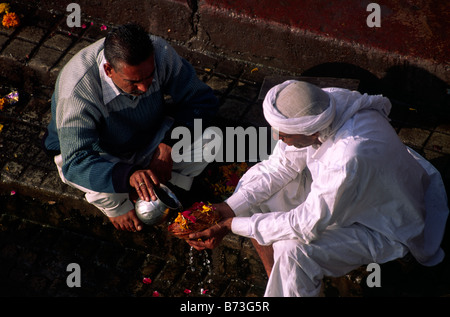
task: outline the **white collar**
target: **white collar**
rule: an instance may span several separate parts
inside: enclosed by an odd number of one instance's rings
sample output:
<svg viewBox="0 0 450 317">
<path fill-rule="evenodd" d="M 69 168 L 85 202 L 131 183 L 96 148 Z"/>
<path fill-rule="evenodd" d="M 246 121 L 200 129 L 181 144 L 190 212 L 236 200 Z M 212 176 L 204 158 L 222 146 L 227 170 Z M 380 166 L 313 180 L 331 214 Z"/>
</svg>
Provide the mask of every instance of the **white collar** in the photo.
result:
<svg viewBox="0 0 450 317">
<path fill-rule="evenodd" d="M 103 56 L 101 62 L 99 66 L 99 71 L 102 89 L 103 99 L 105 105 L 112 101 L 114 99 L 121 94 L 121 92 L 114 83 L 111 78 L 107 76 L 105 71 L 104 68 L 104 64 L 107 62 L 103 54 Z"/>
</svg>

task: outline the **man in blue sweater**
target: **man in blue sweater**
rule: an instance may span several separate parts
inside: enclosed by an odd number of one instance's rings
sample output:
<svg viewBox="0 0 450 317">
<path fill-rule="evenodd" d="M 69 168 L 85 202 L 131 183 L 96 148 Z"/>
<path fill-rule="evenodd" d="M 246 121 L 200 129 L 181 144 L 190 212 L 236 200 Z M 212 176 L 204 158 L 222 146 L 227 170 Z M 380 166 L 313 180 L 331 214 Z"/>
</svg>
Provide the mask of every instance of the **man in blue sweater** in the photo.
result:
<svg viewBox="0 0 450 317">
<path fill-rule="evenodd" d="M 194 119 L 201 118 L 205 128 L 217 112 L 218 102 L 211 88 L 198 79 L 192 65 L 178 55 L 172 47 L 162 39 L 148 34 L 137 24 L 128 24 L 114 29 L 107 36 L 82 50 L 72 58 L 59 74 L 52 99 L 52 117 L 44 143 L 47 150 L 53 155 L 62 181 L 85 192 L 87 201 L 101 210 L 111 221 L 117 229 L 135 231 L 142 230 L 142 224 L 136 215 L 130 194 L 135 190 L 142 200 L 156 199 L 152 186 L 169 182 L 186 190 L 190 189 L 193 180 L 206 166 L 206 162 L 183 164 L 174 163 L 170 147 L 178 140 L 170 140 L 170 130 L 177 126 L 193 127 Z M 165 103 L 165 96 L 171 96 L 173 103 Z"/>
</svg>

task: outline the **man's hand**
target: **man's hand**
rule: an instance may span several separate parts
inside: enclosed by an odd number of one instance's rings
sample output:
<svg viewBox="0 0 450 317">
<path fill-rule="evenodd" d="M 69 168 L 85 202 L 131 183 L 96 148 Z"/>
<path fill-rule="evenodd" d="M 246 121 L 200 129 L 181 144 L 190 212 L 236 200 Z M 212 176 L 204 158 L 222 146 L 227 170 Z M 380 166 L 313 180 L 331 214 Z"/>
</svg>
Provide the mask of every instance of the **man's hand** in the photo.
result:
<svg viewBox="0 0 450 317">
<path fill-rule="evenodd" d="M 153 186 L 159 186 L 159 181 L 157 175 L 153 171 L 149 169 L 144 170 L 138 170 L 134 172 L 131 176 L 129 181 L 130 185 L 135 189 L 140 199 L 147 201 L 154 200 L 158 200 L 153 190 Z"/>
<path fill-rule="evenodd" d="M 156 200 L 157 196 L 154 192 L 153 187 L 158 186 L 162 183 L 166 183 L 170 180 L 173 166 L 173 161 L 171 155 L 171 147 L 165 144 L 161 143 L 156 150 L 147 169 L 137 170 L 130 177 L 129 183 L 131 187 L 134 187 L 140 199 L 145 201 Z"/>
<path fill-rule="evenodd" d="M 115 217 L 111 217 L 109 218 L 112 223 L 116 229 L 121 230 L 127 230 L 132 232 L 141 231 L 143 227 L 142 223 L 137 216 L 134 209 L 132 209 L 127 213 L 123 215 Z"/>
<path fill-rule="evenodd" d="M 218 204 L 214 204 L 213 207 L 221 214 L 222 220 L 217 224 L 201 232 L 194 233 L 189 235 L 190 240 L 186 240 L 188 244 L 198 250 L 211 249 L 217 247 L 226 235 L 231 232 L 231 228 L 232 220 L 235 215 L 231 208 L 225 203 Z"/>
<path fill-rule="evenodd" d="M 228 218 L 223 220 L 215 225 L 201 232 L 194 233 L 189 235 L 189 240 L 185 240 L 189 245 L 200 251 L 206 249 L 212 249 L 218 246 L 226 235 L 231 231 L 231 226 L 232 218 Z"/>
<path fill-rule="evenodd" d="M 149 166 L 150 170 L 154 171 L 161 183 L 166 184 L 171 178 L 172 170 L 173 166 L 173 162 L 171 154 L 172 148 L 164 143 L 160 143 L 153 156 Z"/>
</svg>

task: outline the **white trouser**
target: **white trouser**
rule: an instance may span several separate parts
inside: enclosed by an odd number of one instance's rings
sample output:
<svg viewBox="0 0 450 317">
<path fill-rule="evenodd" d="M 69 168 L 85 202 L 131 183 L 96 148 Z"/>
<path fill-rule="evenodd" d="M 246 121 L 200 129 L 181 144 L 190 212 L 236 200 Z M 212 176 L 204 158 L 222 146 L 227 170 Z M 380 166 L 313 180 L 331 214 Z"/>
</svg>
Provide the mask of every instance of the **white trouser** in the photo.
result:
<svg viewBox="0 0 450 317">
<path fill-rule="evenodd" d="M 297 240 L 281 240 L 273 243 L 274 255 L 274 265 L 265 292 L 265 296 L 272 297 L 303 297 L 318 296 L 320 292 L 323 276 L 340 277 L 361 266 L 370 263 L 384 263 L 405 256 L 409 250 L 400 243 L 391 241 L 362 225 L 356 224 L 350 227 L 329 229 L 322 233 L 318 239 L 308 244 L 302 243 Z"/>
<path fill-rule="evenodd" d="M 211 156 L 209 150 L 203 151 L 208 146 L 208 140 L 202 137 L 194 141 L 190 148 L 185 150 L 182 156 L 178 153 L 172 153 L 173 165 L 172 173 L 170 183 L 188 191 L 191 188 L 194 177 L 199 175 L 205 169 L 209 162 L 213 161 L 215 155 Z M 84 192 L 87 202 L 95 206 L 103 212 L 107 217 L 116 217 L 124 214 L 133 209 L 134 205 L 129 199 L 129 193 L 110 193 L 96 192 L 67 180 L 62 173 L 62 154 L 53 157 L 58 170 L 61 180 L 65 183 Z M 124 162 L 144 166 L 148 166 L 155 150 L 155 145 L 146 150 L 133 156 L 131 159 L 123 160 L 105 153 L 99 154 L 104 158 L 112 162 Z M 194 155 L 203 155 L 203 153 L 208 153 L 210 157 L 194 157 Z M 209 128 L 205 130 L 204 135 L 210 133 Z M 198 151 L 200 147 L 202 151 Z"/>
<path fill-rule="evenodd" d="M 323 276 L 337 277 L 342 276 L 364 264 L 374 263 L 384 263 L 405 256 L 408 251 L 401 243 L 390 241 L 383 236 L 362 225 L 356 224 L 350 227 L 340 228 L 330 228 L 323 232 L 318 239 L 308 244 L 304 243 L 299 240 L 279 240 L 272 245 L 274 250 L 274 265 L 265 292 L 265 296 L 272 297 L 282 297 L 319 296 Z M 312 180 L 309 172 L 306 168 L 298 177 L 289 183 L 281 190 L 257 207 L 252 209 L 252 213 L 289 210 L 296 207 L 305 200 L 310 189 Z"/>
</svg>

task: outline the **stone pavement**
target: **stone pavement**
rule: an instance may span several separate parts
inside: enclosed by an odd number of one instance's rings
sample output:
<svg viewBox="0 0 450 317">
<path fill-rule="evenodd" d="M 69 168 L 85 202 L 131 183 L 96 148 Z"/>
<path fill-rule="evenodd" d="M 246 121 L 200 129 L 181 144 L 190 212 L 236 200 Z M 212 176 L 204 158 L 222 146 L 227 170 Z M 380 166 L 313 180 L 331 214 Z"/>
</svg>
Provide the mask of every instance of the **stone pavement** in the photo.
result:
<svg viewBox="0 0 450 317">
<path fill-rule="evenodd" d="M 83 28 L 67 28 L 65 13 L 17 5 L 23 17 L 21 26 L 15 29 L 0 29 L 0 92 L 2 96 L 15 87 L 19 92 L 19 103 L 4 107 L 0 114 L 0 234 L 0 296 L 124 296 L 149 297 L 158 294 L 165 297 L 201 296 L 212 297 L 261 296 L 267 280 L 262 266 L 250 242 L 246 239 L 230 235 L 219 249 L 205 253 L 193 252 L 191 259 L 189 247 L 183 242 L 168 236 L 163 226 L 148 227 L 141 233 L 117 232 L 105 217 L 84 202 L 81 193 L 61 183 L 53 164 L 42 151 L 40 141 L 50 118 L 50 99 L 55 79 L 62 66 L 78 51 L 106 34 L 98 20 L 83 17 Z M 261 97 L 268 85 L 295 75 L 286 71 L 267 69 L 234 59 L 210 56 L 173 42 L 177 51 L 194 65 L 200 78 L 213 88 L 220 101 L 220 121 L 223 126 L 266 126 L 261 111 Z M 355 271 L 340 279 L 325 279 L 325 291 L 326 296 L 419 295 L 448 296 L 450 292 L 450 270 L 448 260 L 435 268 L 425 269 L 405 260 L 383 265 L 383 288 L 369 290 L 362 281 L 367 274 L 363 268 Z M 392 123 L 405 143 L 420 152 L 440 170 L 448 189 L 450 182 L 450 130 L 448 104 L 438 104 L 428 107 L 405 102 L 401 95 L 396 97 L 393 101 Z M 305 78 L 322 86 L 339 85 L 364 90 L 364 83 L 353 80 L 318 78 Z M 82 287 L 69 288 L 65 282 L 69 274 L 66 267 L 71 263 L 77 263 L 81 266 Z M 204 183 L 197 183 L 193 194 L 201 200 Z M 444 240 L 444 248 L 449 249 L 448 233 Z M 151 279 L 151 284 L 142 283 L 145 276 Z"/>
</svg>

